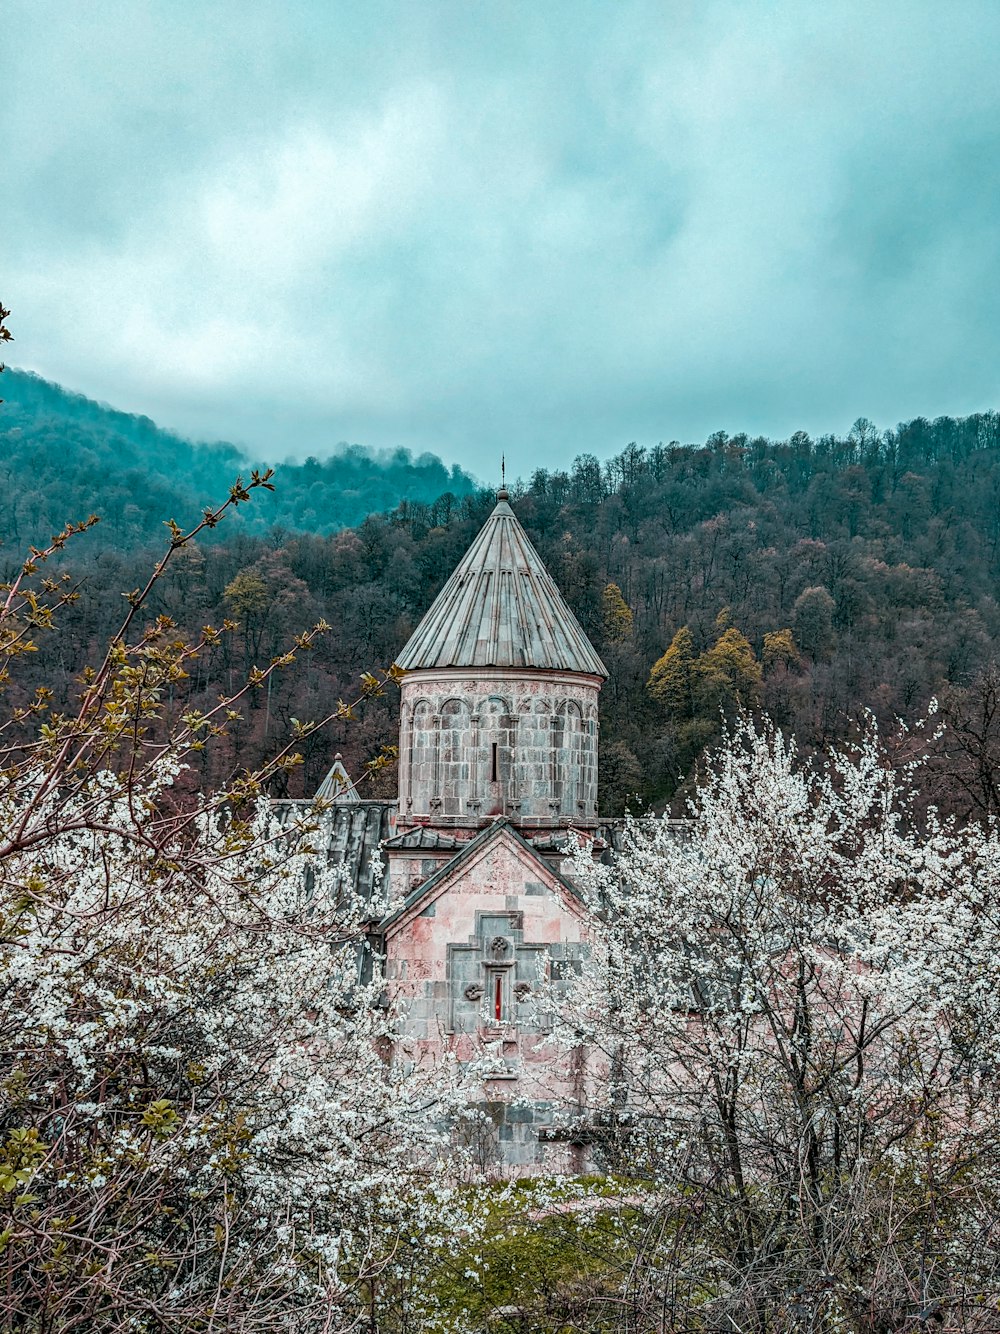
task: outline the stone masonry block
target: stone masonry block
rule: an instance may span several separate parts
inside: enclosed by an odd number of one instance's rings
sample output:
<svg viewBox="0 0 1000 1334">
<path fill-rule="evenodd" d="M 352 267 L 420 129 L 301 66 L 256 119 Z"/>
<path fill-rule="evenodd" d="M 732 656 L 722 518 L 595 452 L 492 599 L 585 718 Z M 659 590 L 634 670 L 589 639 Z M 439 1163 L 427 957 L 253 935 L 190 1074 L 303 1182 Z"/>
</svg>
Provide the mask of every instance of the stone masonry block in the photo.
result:
<svg viewBox="0 0 1000 1334">
<path fill-rule="evenodd" d="M 519 1104 L 515 1103 L 510 1105 L 507 1111 L 507 1120 L 512 1124 L 528 1125 L 533 1124 L 535 1118 L 533 1105 L 523 1103 Z"/>
</svg>

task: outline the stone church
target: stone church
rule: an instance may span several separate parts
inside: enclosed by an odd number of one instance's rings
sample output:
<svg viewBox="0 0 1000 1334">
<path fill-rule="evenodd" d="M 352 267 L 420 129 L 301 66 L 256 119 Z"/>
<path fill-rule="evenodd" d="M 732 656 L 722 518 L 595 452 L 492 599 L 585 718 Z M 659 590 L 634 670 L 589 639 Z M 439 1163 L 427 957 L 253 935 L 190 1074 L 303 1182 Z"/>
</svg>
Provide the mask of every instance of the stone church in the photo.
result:
<svg viewBox="0 0 1000 1334">
<path fill-rule="evenodd" d="M 502 490 L 487 522 L 396 659 L 402 671 L 398 801 L 360 801 L 338 757 L 319 793 L 333 801 L 333 854 L 343 862 L 360 893 L 369 895 L 381 865 L 398 908 L 372 930 L 375 952 L 382 956 L 387 993 L 401 1001 L 404 1017 L 396 1059 L 431 1062 L 449 1050 L 465 1061 L 483 1049 L 495 1056 L 498 1073 L 484 1084 L 483 1097 L 495 1159 L 515 1170 L 581 1170 L 586 1150 L 568 1126 L 585 1108 L 593 1073 L 580 1058 L 560 1055 L 548 1041 L 544 1009 L 534 998 L 542 979 L 556 985 L 585 966 L 589 917 L 571 877 L 570 844 L 583 840 L 599 856 L 598 777 L 598 694 L 608 672 L 532 546 Z"/>
</svg>

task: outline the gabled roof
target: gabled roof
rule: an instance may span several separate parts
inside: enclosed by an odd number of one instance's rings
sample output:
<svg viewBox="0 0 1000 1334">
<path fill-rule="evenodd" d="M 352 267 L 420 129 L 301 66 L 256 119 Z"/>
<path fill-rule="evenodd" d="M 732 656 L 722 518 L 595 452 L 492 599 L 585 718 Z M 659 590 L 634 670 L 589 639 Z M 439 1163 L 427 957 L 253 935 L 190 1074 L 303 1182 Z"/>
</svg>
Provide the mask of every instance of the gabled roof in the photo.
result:
<svg viewBox="0 0 1000 1334">
<path fill-rule="evenodd" d="M 397 658 L 397 665 L 404 670 L 455 667 L 536 668 L 607 677 L 608 673 L 518 521 L 507 500 L 507 491 L 501 488 L 495 509 Z"/>
<path fill-rule="evenodd" d="M 562 891 L 563 896 L 583 914 L 587 911 L 579 892 L 572 882 L 553 868 L 520 833 L 506 816 L 494 821 L 474 838 L 463 843 L 460 849 L 410 892 L 399 907 L 385 918 L 381 925 L 383 931 L 401 924 L 428 903 L 445 891 L 448 882 L 470 862 L 485 852 L 489 844 L 503 838 L 508 838 L 536 864 L 542 877 L 549 880 Z"/>
</svg>

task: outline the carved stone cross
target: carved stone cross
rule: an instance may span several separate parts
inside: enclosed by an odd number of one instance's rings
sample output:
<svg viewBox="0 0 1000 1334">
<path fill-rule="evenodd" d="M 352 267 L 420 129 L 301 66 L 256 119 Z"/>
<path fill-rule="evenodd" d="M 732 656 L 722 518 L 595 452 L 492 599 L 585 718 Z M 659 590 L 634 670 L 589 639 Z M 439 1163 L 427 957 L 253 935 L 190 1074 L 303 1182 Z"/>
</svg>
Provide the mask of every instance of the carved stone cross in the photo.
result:
<svg viewBox="0 0 1000 1334">
<path fill-rule="evenodd" d="M 466 943 L 448 945 L 449 1029 L 456 1033 L 504 1028 L 517 1024 L 525 1027 L 531 1007 L 525 1005 L 539 984 L 546 945 L 523 941 L 523 913 L 513 911 L 505 913 L 477 913 L 475 935 Z"/>
</svg>

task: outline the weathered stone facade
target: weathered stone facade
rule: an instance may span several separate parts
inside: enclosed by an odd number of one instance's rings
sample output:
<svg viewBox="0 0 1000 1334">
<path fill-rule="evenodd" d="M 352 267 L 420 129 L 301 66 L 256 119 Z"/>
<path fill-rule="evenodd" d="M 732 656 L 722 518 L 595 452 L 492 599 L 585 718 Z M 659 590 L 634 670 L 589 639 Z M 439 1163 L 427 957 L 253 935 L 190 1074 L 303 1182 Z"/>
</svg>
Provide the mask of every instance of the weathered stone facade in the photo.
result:
<svg viewBox="0 0 1000 1334">
<path fill-rule="evenodd" d="M 404 834 L 386 846 L 393 881 L 414 884 L 402 908 L 384 924 L 385 979 L 389 993 L 404 1001 L 405 1017 L 396 1059 L 414 1063 L 439 1059 L 448 1051 L 464 1062 L 483 1050 L 502 1060 L 505 1071 L 485 1083 L 481 1103 L 491 1124 L 489 1153 L 496 1162 L 516 1171 L 580 1171 L 585 1165 L 585 1150 L 560 1134 L 559 1127 L 586 1107 L 597 1072 L 595 1065 L 557 1051 L 549 1040 L 549 1019 L 538 997 L 543 983 L 556 990 L 584 966 L 588 955 L 588 915 L 570 882 L 552 868 L 508 821 L 500 819 L 474 837 L 461 839 L 459 851 L 434 862 L 422 848 L 407 848 Z M 417 869 L 432 871 L 424 880 Z"/>
<path fill-rule="evenodd" d="M 402 1003 L 404 1016 L 396 1060 L 427 1062 L 450 1053 L 464 1061 L 485 1050 L 503 1062 L 503 1071 L 481 1090 L 493 1155 L 510 1170 L 582 1170 L 586 1150 L 559 1129 L 583 1111 L 598 1071 L 593 1060 L 556 1051 L 540 996 L 556 994 L 589 958 L 589 916 L 570 878 L 569 830 L 597 849 L 598 695 L 606 670 L 536 554 L 501 491 L 496 509 L 397 659 L 403 669 L 396 834 L 382 843 L 391 889 L 405 900 L 378 936 L 388 991 Z"/>
<path fill-rule="evenodd" d="M 399 818 L 475 826 L 483 819 L 503 815 L 533 827 L 573 824 L 592 828 L 597 822 L 598 678 L 545 671 L 500 673 L 495 669 L 446 669 L 412 671 L 403 680 L 400 737 Z"/>
</svg>

